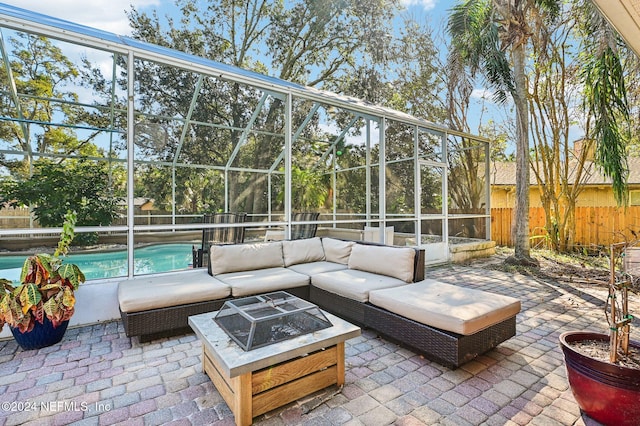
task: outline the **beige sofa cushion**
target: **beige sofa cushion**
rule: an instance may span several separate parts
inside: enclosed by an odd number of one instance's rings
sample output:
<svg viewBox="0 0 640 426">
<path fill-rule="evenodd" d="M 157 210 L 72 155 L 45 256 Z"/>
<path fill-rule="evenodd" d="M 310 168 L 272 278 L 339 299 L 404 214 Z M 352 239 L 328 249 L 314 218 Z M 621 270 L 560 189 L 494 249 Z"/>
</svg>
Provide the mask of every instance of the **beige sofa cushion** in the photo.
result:
<svg viewBox="0 0 640 426">
<path fill-rule="evenodd" d="M 352 248 L 348 263 L 349 268 L 388 276 L 396 278 L 408 283 L 413 282 L 415 252 L 412 248 L 380 246 L 375 246 L 359 244 L 355 244 Z"/>
<path fill-rule="evenodd" d="M 521 309 L 520 300 L 510 297 L 444 283 L 430 279 L 408 285 L 396 289 L 371 291 L 369 295 L 369 303 L 424 324 L 437 328 L 465 335 L 470 335 L 516 315 Z"/>
<path fill-rule="evenodd" d="M 276 242 L 248 244 L 212 245 L 210 249 L 210 261 L 211 271 L 213 275 L 234 272 L 278 267 L 284 267 L 282 245 L 281 240 Z"/>
<path fill-rule="evenodd" d="M 325 259 L 325 255 L 321 241 L 319 237 L 312 238 L 287 241 L 282 241 L 282 245 L 284 262 L 285 267 L 298 264 L 311 262 L 322 261 Z"/>
<path fill-rule="evenodd" d="M 407 286 L 404 281 L 391 277 L 358 270 L 348 269 L 323 273 L 311 276 L 311 284 L 319 288 L 332 293 L 361 302 L 368 302 L 370 291 L 394 287 Z"/>
<path fill-rule="evenodd" d="M 321 273 L 339 270 L 347 269 L 347 266 L 344 264 L 325 261 L 318 261 L 320 262 L 303 263 L 291 266 L 287 268 L 296 272 L 311 276 Z"/>
<path fill-rule="evenodd" d="M 304 286 L 309 284 L 309 276 L 284 268 L 268 268 L 266 269 L 228 273 L 217 275 L 216 277 L 231 288 L 231 292 L 234 297 L 246 296 Z"/>
<path fill-rule="evenodd" d="M 322 238 L 322 243 L 325 255 L 325 259 L 330 262 L 345 264 L 347 264 L 351 253 L 352 248 L 356 243 L 352 241 L 344 241 L 332 238 L 324 237 L 326 238 Z"/>
<path fill-rule="evenodd" d="M 136 312 L 179 305 L 227 298 L 231 293 L 231 288 L 214 277 L 210 276 L 205 269 L 194 269 L 196 270 L 181 271 L 164 275 L 144 276 L 122 281 L 118 285 L 118 300 L 121 312 Z"/>
</svg>

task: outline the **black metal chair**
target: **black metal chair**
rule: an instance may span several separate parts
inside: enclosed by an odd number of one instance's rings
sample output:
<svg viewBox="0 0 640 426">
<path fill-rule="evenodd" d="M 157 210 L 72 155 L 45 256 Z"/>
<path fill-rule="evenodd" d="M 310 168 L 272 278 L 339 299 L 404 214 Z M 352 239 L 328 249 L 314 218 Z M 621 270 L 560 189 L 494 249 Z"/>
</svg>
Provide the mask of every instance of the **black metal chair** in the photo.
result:
<svg viewBox="0 0 640 426">
<path fill-rule="evenodd" d="M 317 223 L 307 223 L 303 224 L 293 224 L 291 228 L 291 240 L 302 239 L 307 238 L 311 238 L 315 236 L 317 229 Z M 305 212 L 301 213 L 294 213 L 292 217 L 292 222 L 315 222 L 318 220 L 320 213 L 318 212 Z"/>
<path fill-rule="evenodd" d="M 207 228 L 203 229 L 201 248 L 193 247 L 193 268 L 198 267 L 207 266 L 208 262 L 208 253 L 210 244 L 236 244 L 244 242 L 245 226 L 232 226 L 226 227 Z M 246 222 L 247 213 L 215 213 L 213 214 L 203 214 L 202 224 L 237 224 Z"/>
</svg>

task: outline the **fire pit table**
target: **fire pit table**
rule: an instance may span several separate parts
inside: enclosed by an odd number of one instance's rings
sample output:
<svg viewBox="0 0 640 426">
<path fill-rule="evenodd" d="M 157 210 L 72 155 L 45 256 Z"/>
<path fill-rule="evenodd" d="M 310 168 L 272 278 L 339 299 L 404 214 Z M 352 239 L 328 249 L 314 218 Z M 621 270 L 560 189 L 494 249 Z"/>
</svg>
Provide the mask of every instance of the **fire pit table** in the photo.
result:
<svg viewBox="0 0 640 426">
<path fill-rule="evenodd" d="M 218 311 L 189 317 L 189 324 L 203 344 L 203 368 L 234 414 L 237 425 L 249 425 L 255 417 L 334 384 L 344 385 L 345 364 L 344 345 L 345 340 L 361 335 L 360 328 L 320 309 L 308 302 L 284 292 L 277 292 L 229 301 Z M 271 330 L 272 339 L 264 339 L 264 326 Z"/>
</svg>

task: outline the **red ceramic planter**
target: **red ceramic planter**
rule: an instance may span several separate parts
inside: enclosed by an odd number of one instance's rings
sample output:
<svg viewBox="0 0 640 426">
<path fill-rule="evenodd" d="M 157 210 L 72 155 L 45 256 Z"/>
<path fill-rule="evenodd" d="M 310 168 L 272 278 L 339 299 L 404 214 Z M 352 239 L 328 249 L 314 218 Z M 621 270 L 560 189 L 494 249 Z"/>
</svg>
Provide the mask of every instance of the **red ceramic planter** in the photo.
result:
<svg viewBox="0 0 640 426">
<path fill-rule="evenodd" d="M 594 340 L 609 341 L 609 336 L 601 333 L 581 332 L 565 332 L 559 338 L 562 350 L 564 354 L 568 378 L 573 394 L 583 412 L 604 425 L 627 426 L 638 426 L 640 422 L 640 370 L 619 366 L 593 359 L 576 351 L 566 343 L 587 340 Z M 640 343 L 631 340 L 630 345 L 636 348 L 640 348 Z"/>
</svg>

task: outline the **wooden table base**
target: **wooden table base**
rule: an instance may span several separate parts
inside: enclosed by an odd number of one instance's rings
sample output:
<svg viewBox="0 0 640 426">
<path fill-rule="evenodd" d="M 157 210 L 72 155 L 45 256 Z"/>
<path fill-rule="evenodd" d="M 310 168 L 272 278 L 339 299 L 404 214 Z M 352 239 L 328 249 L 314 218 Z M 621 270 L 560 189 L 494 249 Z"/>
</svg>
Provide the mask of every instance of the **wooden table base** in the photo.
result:
<svg viewBox="0 0 640 426">
<path fill-rule="evenodd" d="M 206 345 L 203 345 L 203 368 L 234 414 L 237 425 L 251 425 L 253 418 L 331 385 L 344 385 L 345 366 L 344 341 L 335 345 L 301 357 L 297 357 L 270 367 L 231 378 L 223 374 L 224 369 L 219 366 L 214 357 L 209 354 Z"/>
</svg>

